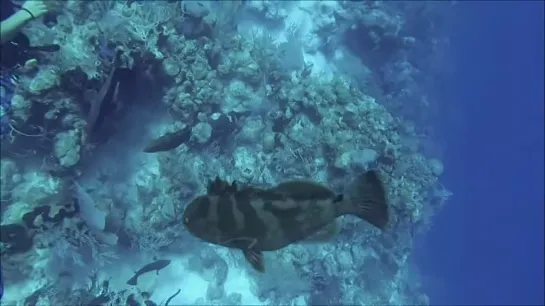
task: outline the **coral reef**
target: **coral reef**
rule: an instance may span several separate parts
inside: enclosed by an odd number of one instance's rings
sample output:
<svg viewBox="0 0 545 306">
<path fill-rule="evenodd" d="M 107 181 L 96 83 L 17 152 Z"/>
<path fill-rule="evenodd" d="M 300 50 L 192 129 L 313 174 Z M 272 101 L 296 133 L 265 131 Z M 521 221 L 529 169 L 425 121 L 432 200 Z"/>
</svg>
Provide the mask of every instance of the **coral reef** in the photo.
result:
<svg viewBox="0 0 545 306">
<path fill-rule="evenodd" d="M 38 67 L 11 72 L 20 79 L 14 87 L 2 76 L 2 111 L 0 252 L 6 305 L 163 305 L 200 304 L 205 305 L 430 304 L 424 292 L 409 283 L 409 262 L 415 234 L 431 225 L 430 220 L 452 194 L 439 181 L 445 167 L 437 150 L 429 150 L 430 118 L 438 104 L 429 92 L 429 75 L 438 73 L 434 65 L 425 65 L 441 52 L 443 38 L 437 31 L 439 3 L 374 1 L 102 1 L 62 1 L 55 24 L 30 23 L 24 30 L 32 45 L 60 44 L 59 51 L 40 54 Z M 302 178 L 324 183 L 341 194 L 349 186 L 357 173 L 377 168 L 386 183 L 393 218 L 383 234 L 353 218 L 343 216 L 341 232 L 328 242 L 297 244 L 267 255 L 273 268 L 263 275 L 250 270 L 239 252 L 205 244 L 189 235 L 180 220 L 186 204 L 197 195 L 205 193 L 208 180 L 216 178 L 267 187 L 289 179 Z M 172 264 L 155 275 L 143 275 L 135 287 L 126 285 L 134 270 L 158 256 L 171 258 Z"/>
</svg>

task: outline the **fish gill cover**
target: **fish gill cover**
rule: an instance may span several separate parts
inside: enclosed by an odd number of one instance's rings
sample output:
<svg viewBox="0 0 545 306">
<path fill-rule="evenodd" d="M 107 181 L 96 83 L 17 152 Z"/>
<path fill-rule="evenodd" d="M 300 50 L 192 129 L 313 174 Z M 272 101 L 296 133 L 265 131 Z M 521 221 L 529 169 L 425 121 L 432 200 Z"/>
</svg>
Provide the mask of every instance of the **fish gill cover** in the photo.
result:
<svg viewBox="0 0 545 306">
<path fill-rule="evenodd" d="M 409 259 L 413 251 L 415 235 L 429 230 L 434 216 L 453 194 L 440 179 L 446 166 L 442 162 L 444 147 L 435 138 L 434 123 L 444 104 L 432 90 L 447 69 L 448 37 L 441 31 L 452 2 L 348 1 L 60 1 L 56 23 L 48 26 L 33 21 L 24 30 L 32 45 L 60 44 L 58 52 L 38 54 L 39 67 L 16 71 L 20 84 L 7 103 L 10 137 L 2 138 L 1 167 L 1 261 L 5 287 L 3 301 L 8 305 L 55 305 L 153 303 L 161 304 L 300 305 L 335 304 L 370 305 L 431 304 Z M 320 183 L 341 195 L 350 188 L 357 176 L 369 170 L 377 170 L 387 190 L 390 220 L 383 232 L 351 216 L 339 218 L 340 232 L 328 241 L 296 243 L 275 252 L 266 252 L 266 274 L 253 271 L 239 251 L 205 243 L 187 233 L 182 218 L 186 206 L 192 199 L 207 192 L 208 182 L 217 177 L 240 186 L 269 188 L 290 180 L 303 179 Z M 126 284 L 138 270 L 160 258 L 171 262 L 166 267 L 138 275 L 137 285 Z M 15 235 L 31 244 L 22 251 L 12 239 Z M 115 52 L 121 52 L 118 60 L 112 61 Z M 87 222 L 100 219 L 100 226 Z"/>
</svg>

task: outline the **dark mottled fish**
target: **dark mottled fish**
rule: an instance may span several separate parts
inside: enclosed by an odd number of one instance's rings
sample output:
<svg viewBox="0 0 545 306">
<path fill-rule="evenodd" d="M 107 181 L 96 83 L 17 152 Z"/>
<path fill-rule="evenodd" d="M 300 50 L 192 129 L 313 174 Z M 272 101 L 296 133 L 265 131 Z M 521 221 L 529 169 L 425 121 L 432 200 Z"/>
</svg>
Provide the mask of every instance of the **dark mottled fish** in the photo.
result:
<svg viewBox="0 0 545 306">
<path fill-rule="evenodd" d="M 246 258 L 256 270 L 263 272 L 264 268 L 262 252 L 277 250 L 310 237 L 335 221 L 337 217 L 349 214 L 354 215 L 370 223 L 380 229 L 384 229 L 388 222 L 388 207 L 385 189 L 376 171 L 369 171 L 358 177 L 350 193 L 345 196 L 336 194 L 326 186 L 310 181 L 289 181 L 267 189 L 250 187 L 238 188 L 235 183 L 230 184 L 217 178 L 209 184 L 207 194 L 196 198 L 186 207 L 183 218 L 185 227 L 195 236 L 207 242 L 228 247 L 242 250 Z"/>
<path fill-rule="evenodd" d="M 144 149 L 143 152 L 150 153 L 160 152 L 167 151 L 174 149 L 181 145 L 181 144 L 190 140 L 191 134 L 191 129 L 188 125 L 186 128 L 174 132 L 170 132 L 150 141 Z"/>
<path fill-rule="evenodd" d="M 133 277 L 126 282 L 128 283 L 126 284 L 135 286 L 137 283 L 138 277 L 144 274 L 152 271 L 156 271 L 158 275 L 159 271 L 160 270 L 164 268 L 169 265 L 171 261 L 169 260 L 158 260 L 146 265 L 137 271 Z"/>
</svg>

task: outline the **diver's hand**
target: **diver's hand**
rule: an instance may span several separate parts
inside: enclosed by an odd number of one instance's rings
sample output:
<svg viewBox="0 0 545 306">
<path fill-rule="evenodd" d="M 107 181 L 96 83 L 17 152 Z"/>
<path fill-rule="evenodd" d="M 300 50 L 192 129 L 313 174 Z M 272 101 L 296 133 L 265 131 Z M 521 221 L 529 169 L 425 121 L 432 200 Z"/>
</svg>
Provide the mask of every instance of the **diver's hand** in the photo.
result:
<svg viewBox="0 0 545 306">
<path fill-rule="evenodd" d="M 48 12 L 49 10 L 48 6 L 41 0 L 26 0 L 22 6 L 22 10 L 28 12 L 32 20 L 33 19 L 38 18 L 42 16 Z"/>
</svg>

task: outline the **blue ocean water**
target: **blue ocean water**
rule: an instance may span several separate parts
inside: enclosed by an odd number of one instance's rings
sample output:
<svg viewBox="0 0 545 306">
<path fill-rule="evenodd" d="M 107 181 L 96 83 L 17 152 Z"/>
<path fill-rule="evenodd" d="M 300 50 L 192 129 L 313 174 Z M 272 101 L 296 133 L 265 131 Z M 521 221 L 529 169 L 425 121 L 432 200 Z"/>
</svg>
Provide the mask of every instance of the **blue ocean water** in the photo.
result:
<svg viewBox="0 0 545 306">
<path fill-rule="evenodd" d="M 455 111 L 442 127 L 448 147 L 445 162 L 447 171 L 444 180 L 456 195 L 436 218 L 432 231 L 424 239 L 417 263 L 426 278 L 432 304 L 513 305 L 544 305 L 543 207 L 544 165 L 544 75 L 544 24 L 544 3 L 540 1 L 468 1 L 453 6 L 451 30 L 451 49 L 454 71 L 451 87 L 442 90 L 445 101 L 454 106 Z"/>
</svg>

